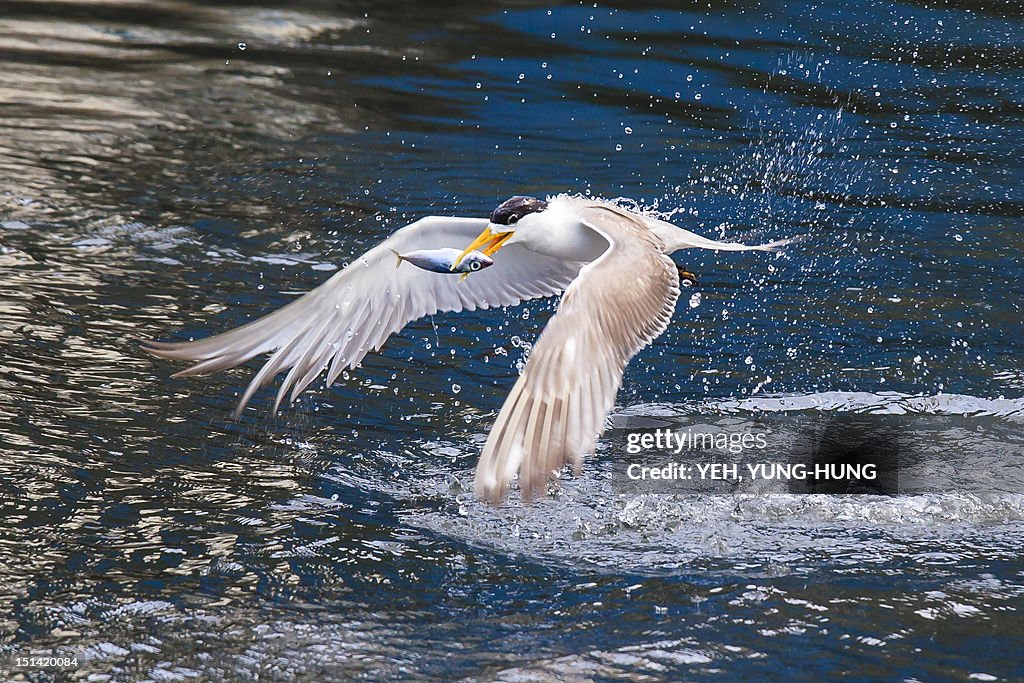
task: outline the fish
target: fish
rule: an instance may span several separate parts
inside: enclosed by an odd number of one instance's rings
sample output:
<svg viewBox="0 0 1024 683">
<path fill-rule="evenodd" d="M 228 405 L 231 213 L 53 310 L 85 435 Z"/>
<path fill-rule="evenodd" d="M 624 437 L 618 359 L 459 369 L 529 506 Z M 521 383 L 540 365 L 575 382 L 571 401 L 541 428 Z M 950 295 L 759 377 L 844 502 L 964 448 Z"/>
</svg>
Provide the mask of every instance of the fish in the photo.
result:
<svg viewBox="0 0 1024 683">
<path fill-rule="evenodd" d="M 457 266 L 453 266 L 463 250 L 452 248 L 444 248 L 440 249 L 418 250 L 402 254 L 393 249 L 389 250 L 396 256 L 397 262 L 396 267 L 401 265 L 404 260 L 422 269 L 438 273 L 462 273 L 464 278 L 469 274 L 493 265 L 493 260 L 481 251 L 474 251 L 467 255 Z"/>
</svg>

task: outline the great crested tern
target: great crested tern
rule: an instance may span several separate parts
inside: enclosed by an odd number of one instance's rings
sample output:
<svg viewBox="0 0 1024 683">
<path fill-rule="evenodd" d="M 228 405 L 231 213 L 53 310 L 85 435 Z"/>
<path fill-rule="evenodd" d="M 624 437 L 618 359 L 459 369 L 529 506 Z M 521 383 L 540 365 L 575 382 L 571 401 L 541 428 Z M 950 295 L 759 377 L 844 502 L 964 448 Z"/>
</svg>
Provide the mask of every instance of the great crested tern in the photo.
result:
<svg viewBox="0 0 1024 683">
<path fill-rule="evenodd" d="M 712 240 L 659 219 L 634 212 L 607 201 L 558 194 L 545 200 L 517 195 L 498 206 L 488 219 L 430 216 L 398 230 L 316 288 L 278 310 L 238 328 L 208 338 L 187 342 L 146 342 L 147 351 L 159 357 L 196 363 L 173 376 L 201 375 L 234 367 L 260 354 L 273 352 L 241 396 L 233 416 L 238 417 L 256 391 L 280 372 L 289 370 L 276 395 L 275 413 L 287 395 L 292 402 L 326 368 L 328 385 L 411 321 L 442 311 L 457 311 L 509 306 L 530 299 L 564 293 L 559 305 L 534 346 L 523 371 L 505 401 L 490 432 L 475 472 L 475 492 L 480 498 L 499 503 L 516 473 L 524 500 L 546 493 L 547 480 L 570 462 L 579 473 L 583 455 L 592 451 L 613 406 L 628 360 L 666 330 L 680 292 L 680 273 L 669 254 L 687 248 L 733 251 L 777 251 L 788 239 L 755 246 Z M 488 257 L 501 250 L 491 267 L 474 272 L 467 279 L 416 268 L 395 268 L 395 254 L 469 244 L 450 266 L 455 270 L 463 257 L 479 249 Z"/>
</svg>

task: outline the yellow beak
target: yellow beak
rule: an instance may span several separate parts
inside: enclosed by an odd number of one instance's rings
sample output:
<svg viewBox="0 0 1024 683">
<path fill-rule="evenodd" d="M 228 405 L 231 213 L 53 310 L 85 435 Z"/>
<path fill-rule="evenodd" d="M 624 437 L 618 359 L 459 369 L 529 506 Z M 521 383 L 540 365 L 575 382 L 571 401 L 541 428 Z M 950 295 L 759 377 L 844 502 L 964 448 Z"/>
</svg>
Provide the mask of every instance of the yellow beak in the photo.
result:
<svg viewBox="0 0 1024 683">
<path fill-rule="evenodd" d="M 452 272 L 457 267 L 468 254 L 483 247 L 482 251 L 485 255 L 490 256 L 500 249 L 503 245 L 514 233 L 513 231 L 498 233 L 494 233 L 489 224 L 480 234 L 455 260 L 451 267 Z"/>
</svg>

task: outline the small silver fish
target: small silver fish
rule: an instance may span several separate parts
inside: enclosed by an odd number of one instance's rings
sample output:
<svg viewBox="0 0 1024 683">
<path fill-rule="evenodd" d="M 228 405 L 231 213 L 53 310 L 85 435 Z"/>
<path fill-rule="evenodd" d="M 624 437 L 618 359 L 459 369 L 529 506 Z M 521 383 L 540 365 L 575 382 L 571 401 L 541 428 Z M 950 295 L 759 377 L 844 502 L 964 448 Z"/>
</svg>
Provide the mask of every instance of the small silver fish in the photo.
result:
<svg viewBox="0 0 1024 683">
<path fill-rule="evenodd" d="M 391 248 L 397 259 L 397 266 L 406 261 L 422 269 L 438 273 L 462 273 L 466 275 L 493 265 L 493 260 L 480 251 L 474 251 L 467 255 L 458 266 L 452 270 L 452 266 L 463 250 L 452 248 L 443 248 L 428 250 L 417 250 L 403 255 Z"/>
</svg>

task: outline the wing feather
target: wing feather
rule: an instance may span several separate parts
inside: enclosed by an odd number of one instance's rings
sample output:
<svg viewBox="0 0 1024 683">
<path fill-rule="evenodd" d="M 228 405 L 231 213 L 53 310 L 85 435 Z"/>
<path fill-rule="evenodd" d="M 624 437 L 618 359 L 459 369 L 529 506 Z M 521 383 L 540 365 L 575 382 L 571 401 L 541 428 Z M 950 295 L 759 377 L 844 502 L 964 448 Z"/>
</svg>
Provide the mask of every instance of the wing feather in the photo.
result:
<svg viewBox="0 0 1024 683">
<path fill-rule="evenodd" d="M 583 267 L 566 292 L 559 307 L 534 346 L 524 370 L 502 408 L 491 431 L 478 464 L 475 486 L 478 496 L 496 503 L 504 497 L 509 482 L 517 472 L 524 500 L 544 494 L 549 475 L 569 462 L 579 469 L 583 454 L 593 449 L 617 394 L 626 364 L 641 349 L 666 330 L 680 291 L 677 268 L 664 252 L 665 244 L 643 221 L 613 206 L 593 206 L 582 211 L 584 225 L 602 235 L 610 245 L 598 259 Z"/>
<path fill-rule="evenodd" d="M 413 320 L 441 311 L 456 311 L 512 305 L 526 299 L 556 294 L 571 284 L 583 263 L 566 261 L 528 251 L 517 245 L 507 245 L 492 265 L 460 283 L 458 274 L 439 274 L 411 267 L 396 268 L 393 251 L 404 254 L 415 250 L 457 247 L 472 241 L 489 222 L 483 219 L 429 216 L 399 230 L 352 262 L 318 287 L 280 309 L 233 330 L 204 339 L 187 342 L 147 341 L 145 345 L 148 352 L 167 359 L 190 361 L 195 363 L 174 375 L 180 377 L 211 373 L 236 366 L 269 351 L 272 355 L 250 381 L 237 406 L 235 416 L 239 415 L 257 391 L 281 371 L 289 370 L 276 395 L 275 411 L 287 395 L 292 401 L 326 369 L 329 384 L 346 369 L 356 367 L 370 350 L 378 350 L 390 336 Z"/>
</svg>

